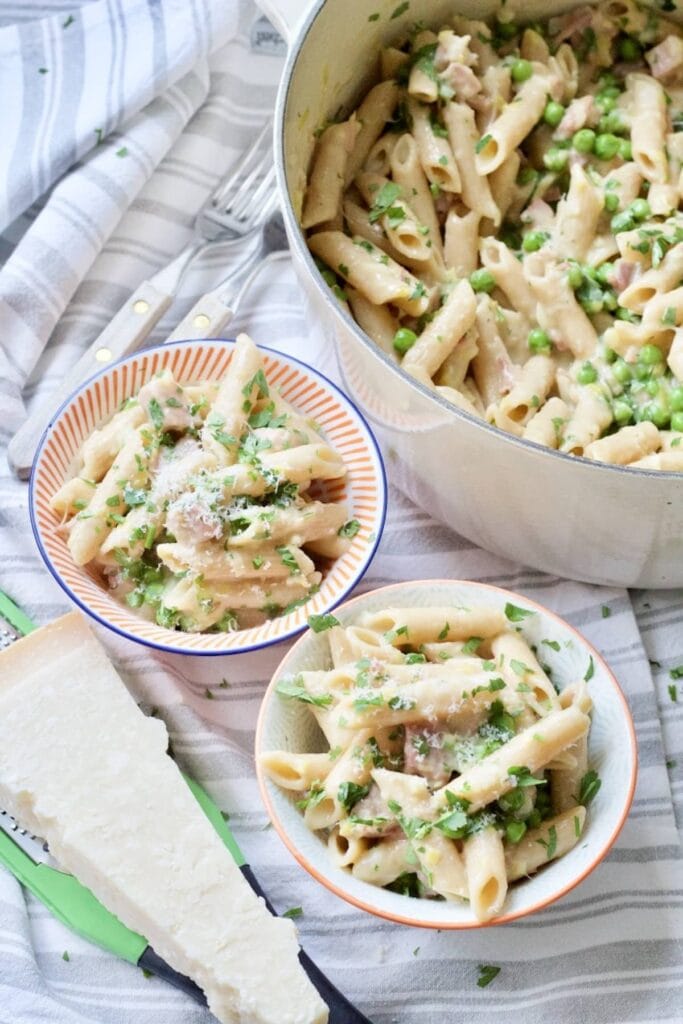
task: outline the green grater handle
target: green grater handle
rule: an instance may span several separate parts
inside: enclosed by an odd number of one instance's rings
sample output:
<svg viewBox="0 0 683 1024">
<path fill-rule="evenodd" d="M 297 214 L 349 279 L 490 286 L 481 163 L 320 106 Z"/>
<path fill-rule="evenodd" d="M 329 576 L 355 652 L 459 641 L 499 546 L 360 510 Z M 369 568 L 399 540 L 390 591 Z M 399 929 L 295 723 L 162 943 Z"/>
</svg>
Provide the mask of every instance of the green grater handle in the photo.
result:
<svg viewBox="0 0 683 1024">
<path fill-rule="evenodd" d="M 147 940 L 126 927 L 98 901 L 94 895 L 73 876 L 43 864 L 37 864 L 4 833 L 0 830 L 0 862 L 28 889 L 65 925 L 86 939 L 109 950 L 132 964 L 136 964 L 147 946 Z"/>
<path fill-rule="evenodd" d="M 4 617 L 20 634 L 26 635 L 36 629 L 37 627 L 13 601 L 4 593 L 0 590 L 0 616 Z"/>
</svg>

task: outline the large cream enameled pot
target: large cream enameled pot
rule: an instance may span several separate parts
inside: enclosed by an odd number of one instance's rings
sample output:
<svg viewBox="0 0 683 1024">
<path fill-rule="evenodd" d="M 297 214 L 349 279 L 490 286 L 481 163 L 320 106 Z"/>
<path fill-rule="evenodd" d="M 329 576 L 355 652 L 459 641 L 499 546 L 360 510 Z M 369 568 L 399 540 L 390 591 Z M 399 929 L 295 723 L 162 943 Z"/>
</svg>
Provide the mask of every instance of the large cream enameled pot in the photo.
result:
<svg viewBox="0 0 683 1024">
<path fill-rule="evenodd" d="M 379 436 L 394 480 L 413 500 L 462 535 L 492 552 L 560 576 L 609 585 L 664 588 L 683 585 L 683 475 L 606 466 L 562 454 L 514 437 L 460 411 L 414 381 L 382 353 L 338 304 L 314 265 L 298 223 L 306 175 L 314 143 L 313 130 L 340 109 L 351 110 L 373 83 L 379 49 L 400 35 L 418 19 L 438 28 L 455 12 L 485 18 L 496 10 L 497 3 L 455 0 L 319 0 L 310 6 L 300 0 L 260 0 L 260 5 L 289 40 L 289 51 L 278 97 L 275 127 L 276 161 L 286 226 L 297 271 L 317 317 L 334 338 L 345 389 L 365 412 Z M 524 3 L 524 20 L 561 12 L 575 4 L 550 1 Z"/>
</svg>

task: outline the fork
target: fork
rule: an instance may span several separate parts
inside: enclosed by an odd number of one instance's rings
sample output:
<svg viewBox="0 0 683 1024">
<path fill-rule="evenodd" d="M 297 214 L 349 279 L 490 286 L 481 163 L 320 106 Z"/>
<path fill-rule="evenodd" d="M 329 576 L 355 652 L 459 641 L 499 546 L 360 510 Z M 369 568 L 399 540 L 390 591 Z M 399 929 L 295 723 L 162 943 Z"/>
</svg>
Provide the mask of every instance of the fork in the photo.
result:
<svg viewBox="0 0 683 1024">
<path fill-rule="evenodd" d="M 107 364 L 126 355 L 141 346 L 171 303 L 191 262 L 210 245 L 220 242 L 240 252 L 247 248 L 247 256 L 238 263 L 238 271 L 253 249 L 249 242 L 258 243 L 261 228 L 277 204 L 274 164 L 270 142 L 272 123 L 268 120 L 244 156 L 217 188 L 197 214 L 193 227 L 193 238 L 175 259 L 150 279 L 142 282 L 110 322 L 48 397 L 24 422 L 8 445 L 8 459 L 13 472 L 21 479 L 28 478 L 37 445 L 53 414 L 83 382 Z M 201 330 L 211 330 L 211 316 Z"/>
</svg>

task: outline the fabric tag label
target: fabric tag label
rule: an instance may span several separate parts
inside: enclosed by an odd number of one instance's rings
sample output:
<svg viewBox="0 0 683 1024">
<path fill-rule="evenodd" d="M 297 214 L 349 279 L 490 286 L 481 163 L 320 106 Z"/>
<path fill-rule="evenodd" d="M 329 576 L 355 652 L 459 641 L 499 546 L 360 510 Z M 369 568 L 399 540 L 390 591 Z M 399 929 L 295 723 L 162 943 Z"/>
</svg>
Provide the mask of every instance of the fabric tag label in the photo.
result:
<svg viewBox="0 0 683 1024">
<path fill-rule="evenodd" d="M 251 51 L 262 55 L 285 56 L 287 51 L 286 42 L 265 16 L 260 16 L 252 26 L 250 36 Z"/>
</svg>

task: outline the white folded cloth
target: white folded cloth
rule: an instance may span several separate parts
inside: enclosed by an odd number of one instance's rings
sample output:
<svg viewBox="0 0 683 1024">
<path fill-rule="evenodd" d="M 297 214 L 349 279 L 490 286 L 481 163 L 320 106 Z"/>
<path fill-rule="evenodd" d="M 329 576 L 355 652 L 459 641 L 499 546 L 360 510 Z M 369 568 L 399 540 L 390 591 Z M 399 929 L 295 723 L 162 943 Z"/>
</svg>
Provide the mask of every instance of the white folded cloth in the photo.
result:
<svg viewBox="0 0 683 1024">
<path fill-rule="evenodd" d="M 393 926 L 349 906 L 320 886 L 297 865 L 267 823 L 253 774 L 253 732 L 261 694 L 288 645 L 243 657 L 214 659 L 162 656 L 98 630 L 137 700 L 166 719 L 176 759 L 213 794 L 276 908 L 303 907 L 298 923 L 304 947 L 334 981 L 377 1024 L 495 1024 L 510 1017 L 525 1024 L 644 1024 L 647 1020 L 680 1024 L 683 875 L 675 813 L 683 815 L 683 690 L 668 674 L 683 661 L 681 592 L 633 593 L 556 580 L 481 551 L 433 520 L 392 488 L 385 537 L 360 590 L 408 578 L 473 578 L 519 590 L 566 617 L 603 652 L 628 696 L 640 746 L 640 775 L 633 811 L 608 861 L 560 903 L 531 918 L 500 927 L 455 935 Z M 25 159 L 28 203 L 68 169 L 63 153 L 85 158 L 41 203 L 42 213 L 20 213 L 19 185 L 12 185 L 14 223 L 0 244 L 6 262 L 0 277 L 0 447 L 24 414 L 23 399 L 43 398 L 136 286 L 178 252 L 190 237 L 193 214 L 270 114 L 282 61 L 260 50 L 259 14 L 249 0 L 150 0 L 147 4 L 111 0 L 78 8 L 80 40 L 68 63 L 91 51 L 84 25 L 103 34 L 122 69 L 122 38 L 147 66 L 135 79 L 135 102 L 116 91 L 121 71 L 110 80 L 90 59 L 71 79 L 70 114 L 59 130 L 71 135 L 71 149 L 60 145 L 49 111 L 34 162 Z M 0 870 L 0 1021 L 16 1024 L 210 1024 L 210 1015 L 176 991 L 74 936 Z M 290 352 L 336 377 L 335 359 L 307 308 L 290 265 L 265 270 L 246 296 L 229 331 L 248 330 L 258 343 Z M 28 531 L 26 487 L 12 479 L 0 448 L 0 584 L 37 622 L 47 622 L 68 608 L 65 596 L 46 573 Z M 35 73 L 47 89 L 56 48 L 76 26 L 61 0 L 37 0 L 17 6 L 0 4 L 0 24 L 31 11 L 36 20 L 0 32 L 0 53 L 12 52 L 15 87 Z M 160 338 L 196 295 L 226 271 L 219 254 L 208 259 L 155 333 Z M 152 53 L 150 29 L 135 39 L 121 28 L 132 17 L 161 19 L 155 37 L 167 56 Z M 87 153 L 83 146 L 98 121 L 117 132 Z M 12 123 L 27 117 L 28 92 L 11 99 Z M 488 988 L 478 988 L 479 964 L 501 967 Z M 104 80 L 106 97 L 91 101 Z M 207 61 L 210 39 L 221 45 Z M 86 128 L 79 112 L 91 110 Z"/>
</svg>

